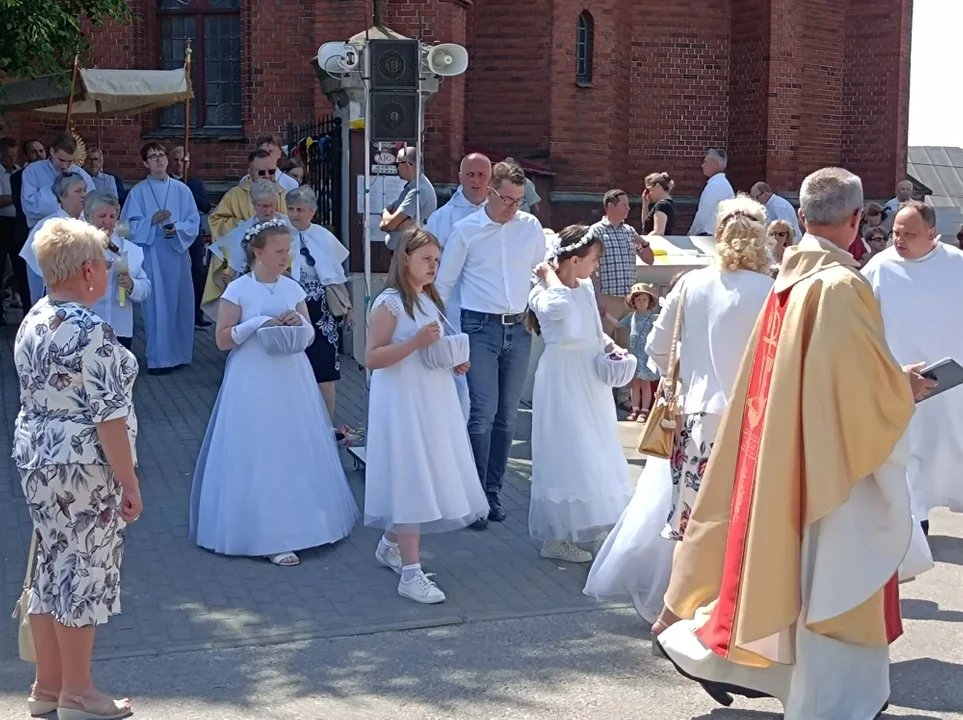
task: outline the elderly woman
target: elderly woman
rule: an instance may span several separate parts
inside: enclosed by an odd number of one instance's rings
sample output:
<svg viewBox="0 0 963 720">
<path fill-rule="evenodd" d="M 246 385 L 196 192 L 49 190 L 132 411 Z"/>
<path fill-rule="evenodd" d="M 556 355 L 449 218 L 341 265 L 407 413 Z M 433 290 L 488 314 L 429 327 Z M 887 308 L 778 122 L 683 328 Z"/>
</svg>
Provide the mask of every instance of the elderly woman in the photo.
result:
<svg viewBox="0 0 963 720">
<path fill-rule="evenodd" d="M 57 218 L 68 218 L 83 219 L 83 212 L 85 199 L 87 192 L 87 186 L 85 177 L 77 173 L 69 172 L 61 175 L 54 181 L 53 192 L 61 206 L 59 210 L 36 224 L 20 252 L 20 256 L 26 262 L 28 269 L 28 278 L 31 296 L 35 301 L 43 297 L 45 290 L 41 271 L 37 261 L 33 246 L 35 236 L 48 221 Z"/>
<path fill-rule="evenodd" d="M 210 273 L 201 308 L 204 313 L 215 320 L 218 316 L 219 300 L 224 287 L 235 278 L 246 271 L 246 259 L 242 244 L 244 237 L 255 225 L 275 219 L 280 219 L 287 223 L 287 216 L 279 213 L 281 189 L 274 181 L 261 179 L 250 184 L 250 194 L 256 215 L 240 223 L 231 230 L 214 241 L 208 248 L 218 260 L 212 260 Z"/>
<path fill-rule="evenodd" d="M 140 303 L 150 294 L 151 284 L 143 268 L 143 250 L 137 245 L 118 235 L 115 230 L 120 211 L 117 197 L 108 192 L 96 191 L 87 195 L 84 205 L 84 215 L 90 224 L 103 231 L 109 237 L 106 256 L 112 264 L 108 287 L 103 297 L 94 304 L 92 310 L 112 328 L 121 344 L 130 350 L 133 336 L 133 302 Z"/>
<path fill-rule="evenodd" d="M 109 262 L 104 255 L 108 239 L 103 232 L 77 219 L 55 219 L 45 223 L 35 236 L 35 255 L 49 292 L 27 313 L 15 340 L 14 359 L 20 383 L 22 407 L 15 423 L 13 458 L 20 472 L 24 495 L 39 542 L 28 611 L 37 657 L 36 681 L 28 702 L 30 713 L 37 716 L 57 710 L 60 720 L 125 717 L 131 712 L 129 700 L 114 700 L 94 688 L 91 676 L 91 657 L 96 626 L 120 612 L 120 573 L 125 527 L 142 513 L 142 503 L 135 468 L 136 419 L 131 396 L 138 369 L 134 356 L 117 342 L 114 331 L 90 309 L 103 295 L 109 283 Z"/>
<path fill-rule="evenodd" d="M 345 286 L 346 280 L 343 264 L 349 253 L 334 235 L 324 228 L 311 222 L 317 210 L 317 196 L 309 186 L 303 185 L 287 194 L 286 199 L 290 221 L 294 228 L 292 245 L 295 249 L 290 275 L 297 280 L 306 294 L 306 303 L 310 319 L 316 330 L 314 342 L 306 350 L 316 381 L 319 385 L 330 417 L 333 422 L 336 400 L 336 381 L 340 379 L 339 348 L 340 323 L 344 320 L 353 325 L 353 315 Z"/>
<path fill-rule="evenodd" d="M 784 220 L 775 220 L 768 225 L 767 236 L 769 240 L 772 253 L 777 265 L 781 263 L 786 248 L 794 244 L 798 240 L 795 237 L 795 231 L 791 224 Z"/>
<path fill-rule="evenodd" d="M 735 378 L 753 327 L 773 284 L 770 272 L 771 259 L 766 234 L 766 209 L 757 202 L 743 196 L 721 202 L 715 233 L 717 262 L 712 266 L 692 271 L 684 275 L 670 293 L 647 341 L 646 348 L 650 358 L 665 376 L 669 371 L 668 364 L 677 314 L 681 313 L 679 375 L 683 397 L 681 425 L 675 436 L 670 465 L 672 480 L 672 504 L 662 535 L 669 540 L 682 540 Z M 671 618 L 662 617 L 653 628 L 653 636 L 666 625 Z"/>
</svg>

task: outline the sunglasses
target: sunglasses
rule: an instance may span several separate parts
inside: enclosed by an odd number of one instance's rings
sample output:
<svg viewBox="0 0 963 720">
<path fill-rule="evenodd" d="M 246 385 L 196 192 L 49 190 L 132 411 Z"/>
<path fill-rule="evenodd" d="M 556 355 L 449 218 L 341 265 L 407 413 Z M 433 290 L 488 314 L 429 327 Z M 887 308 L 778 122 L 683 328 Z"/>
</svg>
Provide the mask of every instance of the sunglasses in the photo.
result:
<svg viewBox="0 0 963 720">
<path fill-rule="evenodd" d="M 775 237 L 780 238 L 788 238 L 789 236 L 789 232 L 787 231 L 775 231 L 771 234 Z"/>
<path fill-rule="evenodd" d="M 256 170 L 255 174 L 260 177 L 264 177 L 269 176 L 273 177 L 276 172 L 276 168 L 272 169 L 266 169 L 268 170 L 262 169 Z"/>
<path fill-rule="evenodd" d="M 316 262 L 307 247 L 303 246 L 300 249 L 300 253 L 304 258 L 309 267 L 315 267 Z"/>
<path fill-rule="evenodd" d="M 877 235 L 875 236 L 871 236 L 867 237 L 867 242 L 876 242 L 885 243 L 886 241 L 886 237 Z"/>
</svg>

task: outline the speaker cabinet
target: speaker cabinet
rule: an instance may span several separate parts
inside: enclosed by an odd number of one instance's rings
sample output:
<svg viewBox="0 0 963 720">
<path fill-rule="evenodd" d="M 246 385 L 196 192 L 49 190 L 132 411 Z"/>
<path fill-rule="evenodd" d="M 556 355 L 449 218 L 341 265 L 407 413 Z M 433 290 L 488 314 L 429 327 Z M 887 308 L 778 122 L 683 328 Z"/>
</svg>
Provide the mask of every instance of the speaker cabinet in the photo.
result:
<svg viewBox="0 0 963 720">
<path fill-rule="evenodd" d="M 419 89 L 420 67 L 420 48 L 417 40 L 370 40 L 366 49 L 370 54 L 370 86 L 372 90 L 405 90 L 416 93 Z"/>
<path fill-rule="evenodd" d="M 371 122 L 370 139 L 375 142 L 405 142 L 409 144 L 417 144 L 418 112 L 418 94 L 410 92 L 397 92 L 373 91 L 367 96 L 371 105 L 370 114 Z"/>
</svg>

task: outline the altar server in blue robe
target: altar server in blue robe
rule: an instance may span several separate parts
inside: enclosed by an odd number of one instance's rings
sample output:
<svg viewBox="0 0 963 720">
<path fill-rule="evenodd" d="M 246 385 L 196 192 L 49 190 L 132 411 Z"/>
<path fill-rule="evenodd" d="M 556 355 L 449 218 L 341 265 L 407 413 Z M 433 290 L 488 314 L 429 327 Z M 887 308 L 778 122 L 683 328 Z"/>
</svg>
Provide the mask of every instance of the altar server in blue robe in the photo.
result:
<svg viewBox="0 0 963 720">
<path fill-rule="evenodd" d="M 200 218 L 192 193 L 185 184 L 167 176 L 168 159 L 164 147 L 155 141 L 142 146 L 141 157 L 150 175 L 130 190 L 122 212 L 122 219 L 129 223 L 131 240 L 144 249 L 144 267 L 153 290 L 143 304 L 148 370 L 152 374 L 164 374 L 177 367 L 189 364 L 192 358 L 194 325 L 194 295 L 188 250 L 198 235 Z"/>
</svg>

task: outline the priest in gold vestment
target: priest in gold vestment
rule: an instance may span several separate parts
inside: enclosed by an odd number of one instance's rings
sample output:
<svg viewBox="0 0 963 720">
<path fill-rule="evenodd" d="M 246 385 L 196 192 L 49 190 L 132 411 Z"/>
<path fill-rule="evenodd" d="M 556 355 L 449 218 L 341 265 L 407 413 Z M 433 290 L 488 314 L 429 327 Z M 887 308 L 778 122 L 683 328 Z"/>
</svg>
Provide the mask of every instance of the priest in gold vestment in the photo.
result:
<svg viewBox="0 0 963 720">
<path fill-rule="evenodd" d="M 742 363 L 684 539 L 676 554 L 666 601 L 667 614 L 681 618 L 659 634 L 657 643 L 681 673 L 698 682 L 721 704 L 730 704 L 732 694 L 780 699 L 788 720 L 872 720 L 886 705 L 889 695 L 889 644 L 901 634 L 896 573 L 909 547 L 912 524 L 906 478 L 908 445 L 904 435 L 914 411 L 914 395 L 921 398 L 928 386 L 912 368 L 901 369 L 887 347 L 878 303 L 847 248 L 857 235 L 864 196 L 859 178 L 840 168 L 826 168 L 807 177 L 800 190 L 801 218 L 808 231 L 797 247 L 788 248 L 772 291 L 760 315 Z"/>
</svg>

